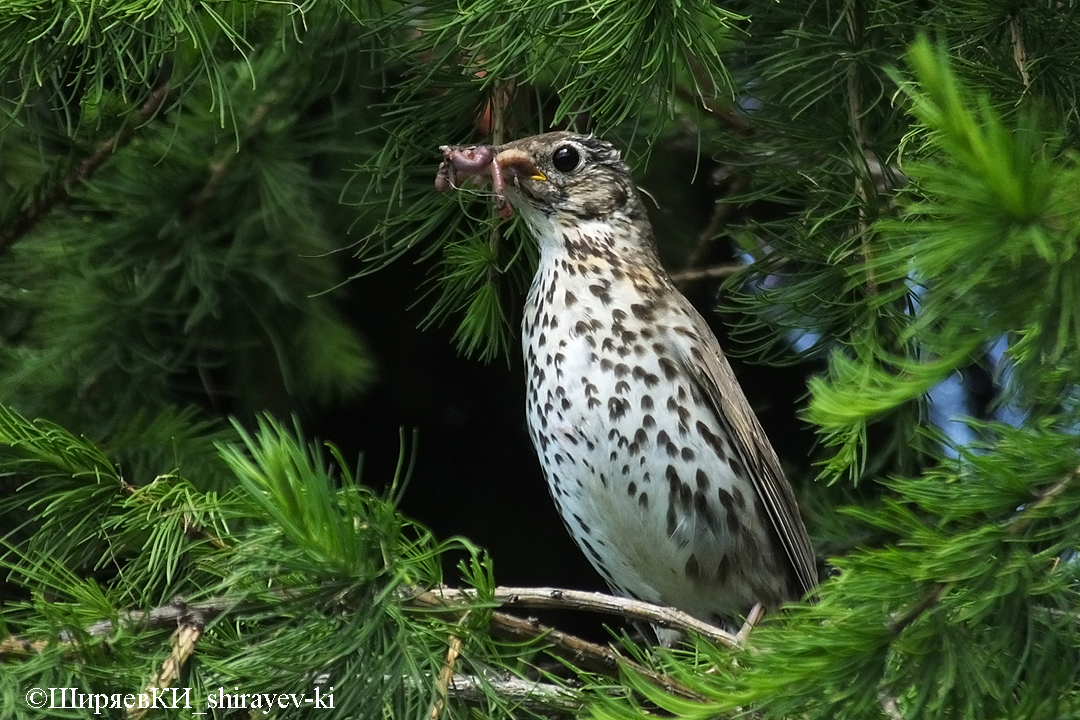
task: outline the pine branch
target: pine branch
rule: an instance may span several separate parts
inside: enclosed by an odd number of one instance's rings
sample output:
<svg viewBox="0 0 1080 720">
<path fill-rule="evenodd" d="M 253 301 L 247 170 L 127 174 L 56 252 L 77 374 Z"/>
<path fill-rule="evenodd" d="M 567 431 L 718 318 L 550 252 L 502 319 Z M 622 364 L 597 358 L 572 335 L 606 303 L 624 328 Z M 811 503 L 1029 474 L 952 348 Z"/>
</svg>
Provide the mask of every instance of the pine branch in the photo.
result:
<svg viewBox="0 0 1080 720">
<path fill-rule="evenodd" d="M 189 200 L 186 209 L 186 218 L 190 223 L 200 219 L 208 204 L 214 198 L 219 187 L 235 164 L 242 156 L 240 150 L 250 143 L 253 137 L 261 128 L 264 122 L 270 115 L 270 111 L 288 95 L 287 91 L 292 83 L 288 80 L 279 84 L 278 88 L 268 92 L 262 101 L 255 106 L 243 124 L 243 136 L 236 147 L 228 150 L 224 156 L 210 163 L 207 179 L 197 194 Z"/>
<path fill-rule="evenodd" d="M 226 543 L 216 536 L 209 532 L 203 527 L 197 524 L 192 524 L 188 523 L 186 527 L 187 534 L 201 537 L 216 549 L 220 550 L 228 548 Z M 120 489 L 122 493 L 137 500 L 149 506 L 154 506 L 154 500 L 145 495 L 145 488 L 133 485 L 121 478 L 120 481 Z M 161 476 L 154 481 L 162 479 Z"/>
<path fill-rule="evenodd" d="M 492 633 L 514 640 L 530 640 L 540 638 L 551 644 L 554 651 L 570 660 L 579 668 L 602 675 L 617 676 L 620 668 L 635 673 L 669 694 L 693 700 L 704 700 L 702 696 L 672 678 L 650 670 L 610 649 L 543 625 L 536 618 L 523 619 L 502 612 L 494 611 L 491 618 Z M 447 589 L 441 588 L 431 592 L 423 591 L 409 598 L 409 604 L 433 609 L 458 610 L 454 605 L 447 603 L 443 596 Z M 552 593 L 559 594 L 569 592 L 549 589 L 543 589 L 535 593 L 525 589 L 524 594 L 543 607 L 550 608 L 564 607 L 559 600 L 552 598 Z M 470 592 L 455 592 L 448 594 L 451 599 L 456 595 L 463 600 L 475 602 L 475 595 Z M 593 609 L 598 609 L 604 603 L 590 603 L 584 596 L 575 599 Z M 516 594 L 520 597 L 521 593 L 507 593 L 508 600 Z M 599 595 L 590 593 L 575 593 L 580 596 Z"/>
<path fill-rule="evenodd" d="M 872 266 L 873 250 L 870 241 L 868 211 L 870 197 L 868 188 L 869 174 L 864 168 L 854 168 L 855 186 L 855 196 L 859 199 L 857 229 L 862 253 L 867 269 L 866 287 L 869 294 L 874 296 L 878 291 L 878 283 Z M 864 121 L 860 87 L 858 81 L 858 64 L 852 61 L 847 73 L 848 118 L 861 158 L 865 158 L 866 154 L 869 150 L 869 140 Z M 845 13 L 847 22 L 847 37 L 853 49 L 860 44 L 863 29 L 856 14 L 862 6 L 856 2 L 852 2 L 846 5 Z"/>
<path fill-rule="evenodd" d="M 716 107 L 705 103 L 702 98 L 683 85 L 679 85 L 675 89 L 676 96 L 681 100 L 692 106 L 700 108 L 706 112 L 707 116 L 715 120 L 722 131 L 743 134 L 751 134 L 755 129 L 753 124 L 744 113 Z"/>
<path fill-rule="evenodd" d="M 67 200 L 73 187 L 87 180 L 120 148 L 130 142 L 136 129 L 148 122 L 160 108 L 170 93 L 170 86 L 166 81 L 156 87 L 131 121 L 125 123 L 123 128 L 101 144 L 76 167 L 67 174 L 62 181 L 51 188 L 28 208 L 21 212 L 8 226 L 0 231 L 0 256 L 6 253 L 14 243 L 30 231 L 57 205 Z"/>
<path fill-rule="evenodd" d="M 1035 502 L 1021 512 L 1009 525 L 1008 530 L 1011 535 L 1016 536 L 1024 532 L 1035 518 L 1059 496 L 1080 476 L 1080 466 L 1071 473 L 1039 495 Z"/>
<path fill-rule="evenodd" d="M 1036 517 L 1072 484 L 1080 475 L 1080 466 L 1074 472 L 1068 475 L 1039 495 L 1035 501 L 1005 524 L 1007 532 L 1013 536 L 1017 536 L 1026 530 Z M 902 615 L 894 617 L 888 624 L 889 629 L 894 635 L 898 635 L 926 612 L 937 605 L 941 598 L 954 583 L 935 583 L 915 605 Z"/>
<path fill-rule="evenodd" d="M 157 629 L 174 625 L 184 626 L 189 624 L 204 627 L 207 622 L 238 605 L 236 598 L 217 597 L 196 603 L 188 604 L 181 598 L 175 598 L 168 604 L 148 611 L 127 610 L 117 613 L 118 621 L 104 620 L 90 624 L 82 630 L 85 635 L 91 637 L 103 637 L 111 634 L 121 626 L 134 631 Z M 28 655 L 42 652 L 54 643 L 38 640 L 31 641 L 14 634 L 0 640 L 0 658 L 9 655 Z M 69 631 L 61 631 L 59 645 L 70 645 L 76 642 Z"/>
<path fill-rule="evenodd" d="M 494 634 L 514 640 L 532 640 L 541 638 L 552 646 L 552 650 L 570 660 L 578 667 L 598 674 L 618 676 L 620 670 L 632 672 L 669 694 L 689 700 L 701 701 L 705 698 L 673 678 L 651 670 L 619 654 L 613 650 L 543 625 L 534 619 L 524 619 L 498 611 L 491 613 L 491 629 Z M 728 647 L 739 647 L 735 637 L 675 610 L 600 594 L 544 588 L 502 588 L 494 594 L 508 605 L 548 609 L 569 608 L 611 613 L 629 618 L 697 632 Z M 121 625 L 134 630 L 148 630 L 180 624 L 178 632 L 186 627 L 198 628 L 200 635 L 207 622 L 226 612 L 242 611 L 244 606 L 235 598 L 216 597 L 188 605 L 181 597 L 164 606 L 147 611 L 123 611 L 118 614 L 119 621 L 103 620 L 84 627 L 85 636 L 102 637 L 111 634 Z M 450 612 L 468 612 L 476 603 L 476 592 L 442 588 L 434 591 L 401 590 L 398 597 L 407 605 Z M 43 641 L 32 641 L 13 635 L 0 640 L 0 655 L 24 656 L 39 653 L 54 644 Z M 460 646 L 460 639 L 456 651 L 453 638 L 443 667 L 447 689 Z M 176 662 L 185 663 L 190 652 L 163 667 L 154 682 L 163 682 Z M 441 703 L 432 704 L 430 717 L 435 720 L 441 710 Z M 59 644 L 70 645 L 76 641 L 65 633 Z M 295 593 L 278 591 L 277 596 L 294 598 Z"/>
<path fill-rule="evenodd" d="M 936 605 L 948 587 L 948 583 L 939 583 L 932 586 L 922 599 L 904 614 L 893 619 L 888 626 L 891 633 L 895 635 L 899 634 L 927 611 Z"/>
</svg>

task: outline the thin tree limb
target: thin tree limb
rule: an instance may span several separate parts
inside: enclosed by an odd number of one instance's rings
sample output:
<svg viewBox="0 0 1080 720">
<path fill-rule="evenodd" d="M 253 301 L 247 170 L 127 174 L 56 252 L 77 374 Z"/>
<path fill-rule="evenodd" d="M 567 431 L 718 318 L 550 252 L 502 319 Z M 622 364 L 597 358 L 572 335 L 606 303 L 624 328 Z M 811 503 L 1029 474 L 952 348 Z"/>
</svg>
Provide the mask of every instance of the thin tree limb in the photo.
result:
<svg viewBox="0 0 1080 720">
<path fill-rule="evenodd" d="M 478 703 L 484 701 L 493 690 L 498 696 L 526 708 L 550 713 L 556 711 L 573 717 L 585 706 L 573 693 L 555 684 L 530 681 L 514 677 L 497 678 L 468 675 L 455 675 L 450 682 L 448 690 L 449 694 L 466 702 Z"/>
<path fill-rule="evenodd" d="M 551 649 L 585 670 L 616 677 L 621 670 L 635 673 L 666 692 L 689 700 L 704 701 L 702 696 L 670 677 L 650 670 L 610 649 L 543 625 L 534 619 L 525 619 L 495 610 L 491 615 L 491 632 L 503 637 L 521 640 L 542 638 L 551 645 Z M 672 609 L 600 594 L 552 589 L 504 588 L 496 592 L 509 604 L 520 607 L 573 608 L 612 613 L 633 619 L 699 632 L 729 647 L 737 646 L 733 636 Z M 214 597 L 201 602 L 189 604 L 178 598 L 168 605 L 147 611 L 126 611 L 119 613 L 119 621 L 103 620 L 87 626 L 82 632 L 92 637 L 105 636 L 115 631 L 120 624 L 137 629 L 149 629 L 184 623 L 197 616 L 203 624 L 241 606 L 243 601 L 234 598 Z M 476 598 L 475 593 L 448 588 L 433 591 L 402 590 L 402 601 L 411 606 L 451 612 L 467 612 Z M 42 641 L 29 641 L 14 635 L 0 640 L 0 655 L 27 655 L 40 652 L 53 644 Z M 72 645 L 75 639 L 62 636 L 59 644 Z M 285 597 L 289 594 L 281 590 L 278 595 Z M 452 670 L 449 652 L 447 666 Z"/>
<path fill-rule="evenodd" d="M 669 694 L 685 699 L 704 703 L 708 699 L 671 677 L 651 670 L 619 654 L 609 647 L 605 647 L 543 625 L 534 619 L 523 619 L 501 612 L 492 612 L 492 632 L 509 639 L 524 640 L 542 638 L 551 644 L 554 651 L 571 661 L 578 667 L 599 674 L 617 677 L 620 670 L 632 672 Z"/>
<path fill-rule="evenodd" d="M 684 269 L 680 272 L 672 274 L 672 280 L 678 284 L 698 279 L 693 273 L 697 272 L 694 268 L 701 260 L 708 246 L 720 232 L 736 208 L 735 203 L 721 201 L 715 203 L 709 220 L 705 228 L 698 234 L 697 241 L 694 248 L 688 256 Z M 737 195 L 743 192 L 749 184 L 749 178 L 740 175 L 733 178 L 725 196 Z M 730 267 L 742 267 L 733 265 Z"/>
<path fill-rule="evenodd" d="M 655 672 L 619 654 L 613 650 L 543 625 L 533 619 L 524 619 L 500 612 L 492 612 L 491 629 L 493 634 L 509 639 L 520 640 L 532 640 L 542 638 L 551 645 L 550 650 L 570 660 L 582 669 L 607 676 L 618 677 L 620 671 L 633 672 L 668 693 L 685 699 L 704 702 L 705 698 L 671 677 Z M 132 611 L 122 614 L 122 622 L 144 628 L 158 627 L 195 614 L 207 620 L 238 606 L 236 601 L 223 598 L 214 598 L 207 601 L 190 605 L 175 603 L 148 612 Z M 30 642 L 16 635 L 0 640 L 0 658 L 6 655 L 31 655 L 42 651 L 52 644 L 41 641 Z M 463 608 L 450 605 L 433 593 L 424 592 L 408 600 L 411 605 L 447 611 L 462 611 Z M 177 656 L 172 666 L 167 662 L 155 680 L 162 681 L 169 673 L 169 668 L 180 668 L 195 647 L 193 642 L 185 641 L 183 648 L 191 647 L 185 656 L 173 651 Z M 99 636 L 111 633 L 116 627 L 111 619 L 89 625 L 85 630 L 88 635 Z M 449 651 L 444 668 L 452 668 Z M 441 711 L 441 704 L 437 703 L 432 708 L 432 719 L 437 708 Z M 451 648 L 455 660 L 461 645 L 455 650 L 452 643 Z M 200 627 L 198 635 L 192 636 L 196 642 L 202 631 Z M 64 640 L 59 644 L 70 645 L 72 641 Z"/>
<path fill-rule="evenodd" d="M 724 278 L 729 277 L 745 267 L 745 265 L 740 263 L 730 263 L 701 268 L 688 269 L 670 274 L 670 278 L 675 284 L 679 285 L 699 280 L 708 279 Z"/>
<path fill-rule="evenodd" d="M 1014 63 L 1018 69 L 1026 93 L 1030 86 L 1030 78 L 1027 67 L 1028 63 L 1028 55 L 1024 42 L 1022 22 L 1018 8 L 1010 12 L 1009 21 L 1010 40 L 1012 45 Z"/>
<path fill-rule="evenodd" d="M 508 607 L 540 609 L 564 609 L 595 612 L 619 616 L 633 621 L 646 622 L 664 628 L 694 632 L 727 647 L 739 647 L 734 635 L 672 608 L 604 594 L 552 588 L 503 587 L 494 589 L 493 598 L 497 604 Z M 166 605 L 147 611 L 133 610 L 119 612 L 118 621 L 102 620 L 86 626 L 83 631 L 87 636 L 98 637 L 110 634 L 120 626 L 136 629 L 160 628 L 181 622 L 189 613 L 196 612 L 207 621 L 238 606 L 243 600 L 227 597 L 213 597 L 190 605 L 179 598 Z M 412 588 L 401 590 L 401 596 L 407 604 L 422 607 L 435 607 L 451 610 L 461 609 L 476 602 L 476 591 L 443 587 L 430 592 Z M 0 641 L 0 654 L 36 652 L 44 648 L 45 644 L 10 636 Z"/>
<path fill-rule="evenodd" d="M 602 593 L 567 590 L 547 587 L 533 588 L 511 587 L 498 587 L 493 590 L 493 598 L 499 605 L 512 608 L 557 609 L 595 612 L 618 616 L 632 621 L 645 622 L 664 628 L 695 632 L 719 644 L 732 648 L 740 647 L 735 636 L 726 631 L 673 608 L 647 603 L 629 598 L 618 597 Z M 475 601 L 477 596 L 475 590 L 450 588 L 440 588 L 433 591 L 445 600 Z"/>
<path fill-rule="evenodd" d="M 760 603 L 756 603 L 751 609 L 742 627 L 736 636 L 736 641 L 741 645 L 745 645 L 750 633 L 762 619 L 766 613 L 764 606 Z"/>
</svg>

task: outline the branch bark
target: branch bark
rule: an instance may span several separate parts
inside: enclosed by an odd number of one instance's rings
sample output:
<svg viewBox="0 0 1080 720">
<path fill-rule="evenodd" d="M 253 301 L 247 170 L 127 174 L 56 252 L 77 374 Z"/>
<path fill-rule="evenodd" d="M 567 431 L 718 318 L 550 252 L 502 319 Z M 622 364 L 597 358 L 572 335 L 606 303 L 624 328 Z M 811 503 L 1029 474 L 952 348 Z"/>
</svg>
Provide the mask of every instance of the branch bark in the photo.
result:
<svg viewBox="0 0 1080 720">
<path fill-rule="evenodd" d="M 694 632 L 729 648 L 739 647 L 739 643 L 734 635 L 722 629 L 704 622 L 673 608 L 605 594 L 544 587 L 536 588 L 500 587 L 494 589 L 493 598 L 500 606 L 515 608 L 550 609 L 561 609 L 596 612 L 622 617 L 632 621 L 649 623 L 663 628 Z M 476 601 L 476 594 L 474 590 L 452 588 L 439 588 L 433 592 L 443 598 L 453 601 Z"/>
<path fill-rule="evenodd" d="M 480 703 L 492 691 L 516 705 L 548 714 L 554 710 L 574 718 L 584 707 L 583 703 L 571 692 L 555 684 L 529 681 L 514 677 L 480 677 L 472 675 L 455 675 L 450 682 L 448 690 L 449 694 L 469 702 Z"/>
</svg>

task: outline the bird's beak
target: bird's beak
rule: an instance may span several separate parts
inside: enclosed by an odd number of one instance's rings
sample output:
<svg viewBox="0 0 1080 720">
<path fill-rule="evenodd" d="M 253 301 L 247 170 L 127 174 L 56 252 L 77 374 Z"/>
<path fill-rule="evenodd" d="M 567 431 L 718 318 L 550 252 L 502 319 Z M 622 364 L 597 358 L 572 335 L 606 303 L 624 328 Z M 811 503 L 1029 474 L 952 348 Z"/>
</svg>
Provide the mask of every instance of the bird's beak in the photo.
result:
<svg viewBox="0 0 1080 720">
<path fill-rule="evenodd" d="M 547 177 L 536 165 L 528 153 L 516 148 L 512 148 L 501 151 L 497 154 L 494 161 L 503 175 L 509 177 L 526 178 L 536 181 L 546 181 Z"/>
<path fill-rule="evenodd" d="M 508 218 L 512 212 L 504 194 L 507 182 L 517 186 L 520 179 L 525 178 L 535 181 L 546 181 L 547 177 L 536 165 L 528 153 L 520 149 L 486 145 L 468 146 L 440 146 L 443 157 L 434 183 L 437 190 L 445 190 L 458 187 L 459 183 L 470 177 L 490 176 L 496 200 L 496 207 L 503 218 Z"/>
</svg>

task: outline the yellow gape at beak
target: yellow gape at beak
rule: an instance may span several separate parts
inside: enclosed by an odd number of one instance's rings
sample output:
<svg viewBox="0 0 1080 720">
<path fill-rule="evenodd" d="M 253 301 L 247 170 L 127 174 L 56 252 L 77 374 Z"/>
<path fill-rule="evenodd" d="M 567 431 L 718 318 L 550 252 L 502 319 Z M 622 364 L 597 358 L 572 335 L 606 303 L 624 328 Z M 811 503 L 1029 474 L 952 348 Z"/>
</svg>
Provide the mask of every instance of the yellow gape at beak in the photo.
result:
<svg viewBox="0 0 1080 720">
<path fill-rule="evenodd" d="M 546 181 L 547 177 L 536 165 L 530 156 L 522 150 L 514 148 L 502 151 L 496 157 L 494 163 L 504 173 L 511 173 L 537 181 Z"/>
</svg>

